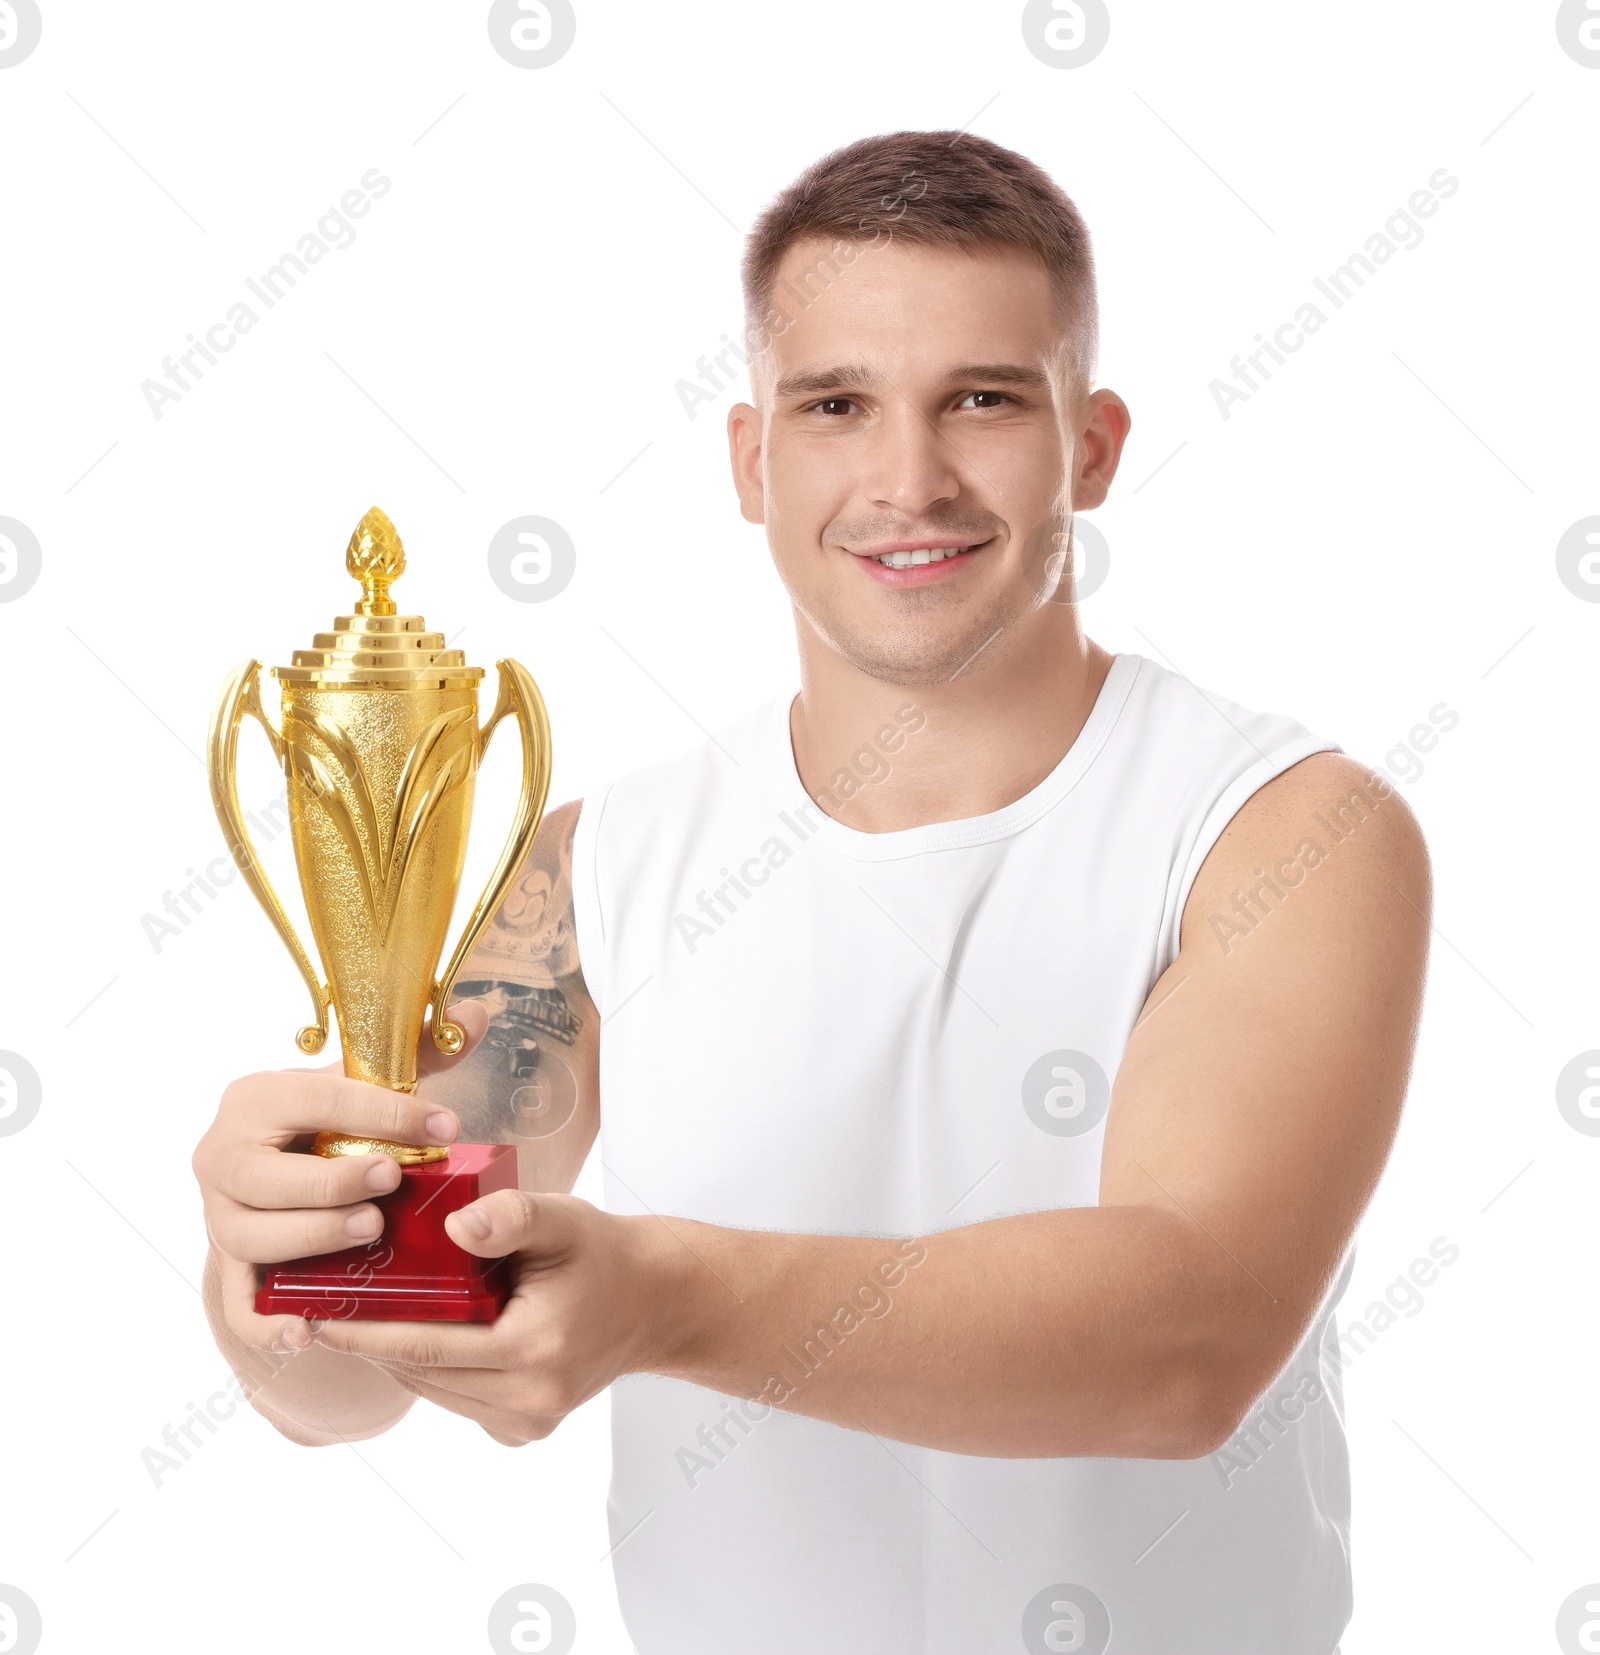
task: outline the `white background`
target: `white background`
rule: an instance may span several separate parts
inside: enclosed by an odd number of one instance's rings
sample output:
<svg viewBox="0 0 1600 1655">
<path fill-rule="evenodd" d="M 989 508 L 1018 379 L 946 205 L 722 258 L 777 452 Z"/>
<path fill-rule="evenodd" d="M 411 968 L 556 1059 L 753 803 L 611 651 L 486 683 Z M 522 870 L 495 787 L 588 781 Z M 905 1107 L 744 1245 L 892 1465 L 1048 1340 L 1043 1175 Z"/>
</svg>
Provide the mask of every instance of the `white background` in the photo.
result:
<svg viewBox="0 0 1600 1655">
<path fill-rule="evenodd" d="M 579 3 L 577 42 L 561 62 L 530 72 L 492 51 L 481 5 L 148 6 L 44 1 L 43 43 L 0 81 L 0 514 L 24 521 L 44 548 L 37 585 L 0 609 L 5 957 L 0 1039 L 42 1075 L 40 1115 L 0 1144 L 1 1576 L 40 1604 L 48 1649 L 482 1648 L 489 1604 L 521 1581 L 551 1584 L 576 1607 L 581 1652 L 626 1650 L 606 1562 L 604 1400 L 517 1454 L 424 1404 L 387 1439 L 310 1453 L 243 1411 L 156 1487 L 140 1454 L 226 1378 L 196 1298 L 204 1240 L 187 1158 L 230 1076 L 294 1062 L 300 983 L 237 883 L 157 953 L 142 918 L 222 849 L 199 757 L 215 687 L 244 655 L 280 660 L 349 605 L 341 552 L 361 512 L 382 503 L 408 544 L 404 598 L 482 664 L 514 654 L 541 680 L 558 738 L 554 800 L 690 743 L 791 682 L 793 633 L 760 533 L 737 518 L 721 435 L 729 394 L 689 420 L 674 387 L 739 327 L 738 232 L 805 163 L 864 133 L 966 124 L 1037 159 L 1076 199 L 1095 235 L 1103 306 L 1102 374 L 1135 413 L 1122 476 L 1098 519 L 1113 560 L 1085 615 L 1102 644 L 1152 655 L 1243 704 L 1288 712 L 1377 765 L 1441 702 L 1460 716 L 1404 789 L 1433 847 L 1438 932 L 1408 1118 L 1360 1241 L 1353 1312 L 1445 1236 L 1461 1256 L 1349 1373 L 1357 1608 L 1344 1655 L 1440 1649 L 1554 1649 L 1557 1606 L 1600 1572 L 1595 1240 L 1600 1146 L 1557 1113 L 1556 1074 L 1600 1038 L 1595 962 L 1596 607 L 1557 580 L 1557 539 L 1599 509 L 1594 182 L 1600 76 L 1561 52 L 1552 4 L 1113 4 L 1110 46 L 1084 68 L 1047 67 L 1025 49 L 1018 4 L 835 0 L 788 8 Z M 1223 420 L 1208 389 L 1442 166 L 1461 188 L 1271 382 Z M 374 166 L 393 189 L 190 393 L 154 418 L 139 389 Z M 525 512 L 558 520 L 578 547 L 572 585 L 550 603 L 513 603 L 487 577 L 490 534 Z M 510 801 L 509 743 L 481 800 L 475 867 L 485 867 Z M 248 733 L 247 805 L 273 792 L 265 745 Z"/>
</svg>

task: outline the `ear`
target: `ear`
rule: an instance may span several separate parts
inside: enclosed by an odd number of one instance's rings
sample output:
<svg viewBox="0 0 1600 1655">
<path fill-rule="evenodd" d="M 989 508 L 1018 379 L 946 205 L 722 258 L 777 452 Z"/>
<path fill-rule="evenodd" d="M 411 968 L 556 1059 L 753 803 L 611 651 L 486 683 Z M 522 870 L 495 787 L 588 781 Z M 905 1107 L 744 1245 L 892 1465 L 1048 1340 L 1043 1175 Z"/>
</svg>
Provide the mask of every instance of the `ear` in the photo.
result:
<svg viewBox="0 0 1600 1655">
<path fill-rule="evenodd" d="M 762 422 L 760 412 L 749 403 L 739 403 L 729 410 L 727 426 L 730 460 L 734 484 L 739 497 L 741 514 L 750 523 L 763 524 L 765 520 L 764 491 L 762 480 Z"/>
<path fill-rule="evenodd" d="M 1074 483 L 1072 501 L 1074 510 L 1091 510 L 1105 501 L 1118 468 L 1123 448 L 1131 426 L 1131 414 L 1120 396 L 1109 390 L 1098 390 L 1086 400 L 1079 449 L 1082 458 Z"/>
</svg>

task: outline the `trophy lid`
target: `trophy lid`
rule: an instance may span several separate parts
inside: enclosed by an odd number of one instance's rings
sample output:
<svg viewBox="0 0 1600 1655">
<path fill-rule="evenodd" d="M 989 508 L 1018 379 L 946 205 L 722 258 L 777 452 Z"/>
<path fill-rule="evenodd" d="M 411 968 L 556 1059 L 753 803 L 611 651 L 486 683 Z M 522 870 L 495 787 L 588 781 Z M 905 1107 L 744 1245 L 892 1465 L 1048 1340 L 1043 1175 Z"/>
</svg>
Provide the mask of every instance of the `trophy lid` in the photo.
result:
<svg viewBox="0 0 1600 1655">
<path fill-rule="evenodd" d="M 289 667 L 273 667 L 273 675 L 284 684 L 326 688 L 475 689 L 483 677 L 482 668 L 466 666 L 462 651 L 446 648 L 443 634 L 427 631 L 422 616 L 398 614 L 388 588 L 405 570 L 405 555 L 399 535 L 385 513 L 374 505 L 359 522 L 346 549 L 346 569 L 363 587 L 354 614 L 336 618 L 332 632 L 315 634 L 312 648 L 295 651 Z"/>
</svg>

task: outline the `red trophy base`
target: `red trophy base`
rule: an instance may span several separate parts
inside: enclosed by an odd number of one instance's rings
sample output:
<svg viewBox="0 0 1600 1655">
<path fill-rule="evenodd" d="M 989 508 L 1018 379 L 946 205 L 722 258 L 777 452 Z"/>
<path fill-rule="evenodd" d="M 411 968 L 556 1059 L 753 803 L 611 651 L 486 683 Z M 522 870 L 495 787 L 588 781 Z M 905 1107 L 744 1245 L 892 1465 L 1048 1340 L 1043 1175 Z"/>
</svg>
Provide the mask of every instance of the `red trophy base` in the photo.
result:
<svg viewBox="0 0 1600 1655">
<path fill-rule="evenodd" d="M 464 1251 L 446 1234 L 445 1216 L 496 1190 L 517 1187 L 517 1159 L 514 1145 L 453 1144 L 447 1159 L 428 1165 L 402 1167 L 402 1184 L 375 1202 L 384 1214 L 384 1230 L 376 1241 L 328 1254 L 271 1266 L 254 1302 L 258 1315 L 290 1314 L 320 1320 L 348 1319 L 493 1322 L 511 1293 L 511 1274 L 508 1259 L 482 1259 Z"/>
</svg>

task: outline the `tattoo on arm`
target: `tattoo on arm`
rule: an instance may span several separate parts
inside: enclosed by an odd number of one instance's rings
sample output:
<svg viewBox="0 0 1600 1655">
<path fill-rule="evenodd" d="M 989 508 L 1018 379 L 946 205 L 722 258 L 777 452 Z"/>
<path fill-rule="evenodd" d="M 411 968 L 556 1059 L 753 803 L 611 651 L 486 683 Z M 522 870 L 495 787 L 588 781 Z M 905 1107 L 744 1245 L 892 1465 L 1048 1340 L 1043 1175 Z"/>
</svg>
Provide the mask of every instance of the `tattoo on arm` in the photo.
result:
<svg viewBox="0 0 1600 1655">
<path fill-rule="evenodd" d="M 592 1050 L 599 1019 L 584 983 L 575 935 L 572 882 L 572 846 L 580 805 L 574 801 L 546 815 L 520 874 L 463 969 L 455 998 L 480 1000 L 491 1016 L 488 1032 L 471 1054 L 448 1071 L 423 1082 L 426 1094 L 457 1112 L 465 1141 L 512 1142 L 554 1133 L 570 1119 L 578 1103 L 578 1052 Z"/>
</svg>

